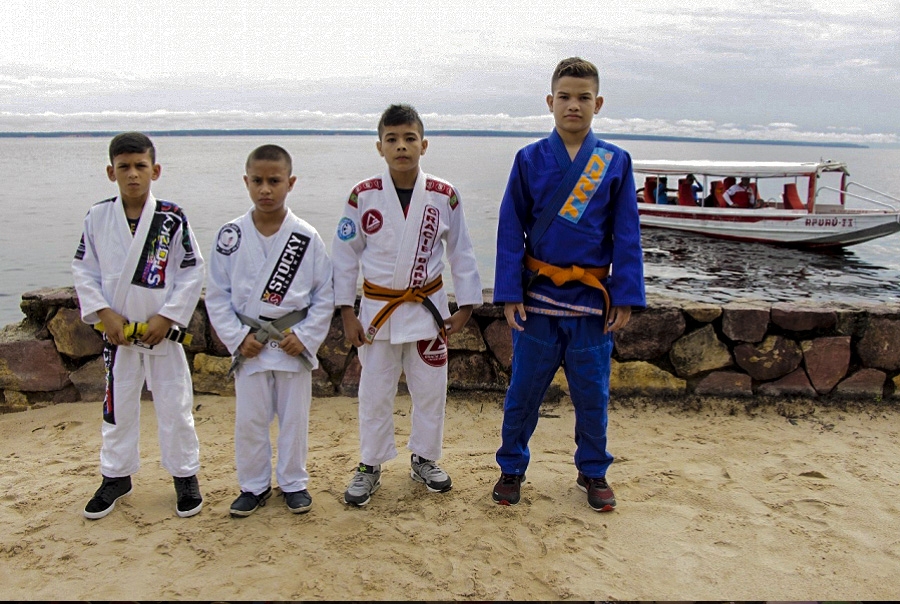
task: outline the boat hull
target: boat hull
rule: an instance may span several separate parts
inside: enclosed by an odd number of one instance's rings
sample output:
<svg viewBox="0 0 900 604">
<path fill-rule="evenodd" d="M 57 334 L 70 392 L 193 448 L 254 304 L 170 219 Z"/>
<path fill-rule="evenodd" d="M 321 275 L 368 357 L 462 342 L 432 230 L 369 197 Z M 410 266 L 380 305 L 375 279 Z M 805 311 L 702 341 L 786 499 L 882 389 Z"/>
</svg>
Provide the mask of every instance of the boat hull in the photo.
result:
<svg viewBox="0 0 900 604">
<path fill-rule="evenodd" d="M 753 209 L 708 208 L 638 203 L 641 228 L 663 228 L 731 240 L 764 243 L 803 248 L 838 248 L 857 244 L 900 232 L 900 212 L 849 210 L 836 206 L 823 206 L 811 214 L 803 210 L 789 210 L 769 208 Z"/>
</svg>

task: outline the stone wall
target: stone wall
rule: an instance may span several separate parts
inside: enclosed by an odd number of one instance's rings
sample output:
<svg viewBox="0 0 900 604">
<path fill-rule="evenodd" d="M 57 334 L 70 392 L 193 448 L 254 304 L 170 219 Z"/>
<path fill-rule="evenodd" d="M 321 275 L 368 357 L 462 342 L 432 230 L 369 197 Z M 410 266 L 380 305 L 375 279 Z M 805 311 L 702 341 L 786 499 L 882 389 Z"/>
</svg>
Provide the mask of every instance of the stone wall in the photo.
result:
<svg viewBox="0 0 900 604">
<path fill-rule="evenodd" d="M 628 327 L 616 334 L 610 385 L 614 394 L 650 397 L 661 402 L 705 398 L 802 399 L 828 401 L 850 399 L 876 401 L 900 398 L 900 306 L 845 307 L 841 305 L 731 303 L 722 306 L 650 297 L 647 310 L 634 313 Z M 48 404 L 103 399 L 104 375 L 100 335 L 79 320 L 78 302 L 72 287 L 31 291 L 22 296 L 23 321 L 0 330 L 0 412 L 17 411 Z M 499 398 L 507 387 L 512 353 L 511 337 L 500 309 L 488 302 L 477 308 L 465 330 L 450 339 L 449 384 L 450 391 L 494 392 Z M 225 377 L 231 359 L 208 322 L 202 298 L 188 329 L 194 340 L 186 349 L 192 368 L 195 392 L 233 396 L 233 381 Z M 313 373 L 314 397 L 357 396 L 360 368 L 355 349 L 344 340 L 337 312 L 329 335 L 319 352 L 320 368 Z M 562 370 L 547 396 L 558 398 L 567 389 Z"/>
</svg>

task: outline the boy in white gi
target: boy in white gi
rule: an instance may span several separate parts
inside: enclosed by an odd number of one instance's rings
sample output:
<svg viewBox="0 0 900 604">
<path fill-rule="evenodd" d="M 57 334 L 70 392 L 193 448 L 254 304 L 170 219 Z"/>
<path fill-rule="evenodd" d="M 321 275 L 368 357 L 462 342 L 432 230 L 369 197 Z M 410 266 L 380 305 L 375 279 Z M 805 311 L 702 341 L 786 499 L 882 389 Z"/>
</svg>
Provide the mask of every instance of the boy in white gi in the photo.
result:
<svg viewBox="0 0 900 604">
<path fill-rule="evenodd" d="M 249 516 L 272 495 L 272 451 L 269 426 L 277 415 L 278 419 L 276 478 L 287 506 L 292 513 L 307 513 L 313 503 L 307 489 L 308 424 L 311 399 L 311 372 L 318 364 L 316 353 L 328 332 L 334 312 L 331 263 L 322 240 L 315 228 L 288 210 L 284 201 L 296 182 L 289 153 L 277 145 L 264 145 L 251 152 L 246 163 L 244 180 L 254 208 L 221 227 L 212 249 L 205 302 L 211 324 L 233 356 L 236 396 L 235 450 L 237 475 L 241 493 L 231 506 L 230 514 L 237 518 Z"/>
<path fill-rule="evenodd" d="M 345 337 L 357 347 L 362 368 L 359 389 L 359 425 L 361 461 L 344 495 L 345 503 L 363 507 L 380 485 L 381 465 L 398 455 L 394 440 L 393 405 L 401 372 L 405 373 L 413 407 L 411 430 L 408 445 L 411 455 L 411 478 L 424 484 L 432 492 L 447 492 L 453 481 L 435 462 L 441 457 L 447 382 L 447 337 L 463 328 L 475 305 L 483 302 L 480 278 L 461 203 L 453 185 L 420 171 L 419 162 L 428 147 L 421 118 L 409 105 L 391 105 L 379 121 L 377 149 L 387 164 L 387 172 L 356 184 L 350 195 L 332 243 L 334 269 L 335 303 L 340 307 Z M 450 316 L 447 293 L 442 286 L 443 256 L 446 249 L 459 310 Z M 359 318 L 354 313 L 360 265 L 364 281 Z"/>
<path fill-rule="evenodd" d="M 140 402 L 144 382 L 152 393 L 156 413 L 162 466 L 173 476 L 177 499 L 176 512 L 179 517 L 190 517 L 201 511 L 202 499 L 196 475 L 199 469 L 199 444 L 192 415 L 193 391 L 189 367 L 182 345 L 166 337 L 173 325 L 186 327 L 198 303 L 203 283 L 203 260 L 183 210 L 173 203 L 155 199 L 149 189 L 161 172 L 151 140 L 141 133 L 127 132 L 113 138 L 109 147 L 108 179 L 118 185 L 120 195 L 94 204 L 85 217 L 81 241 L 71 266 L 83 321 L 92 324 L 102 323 L 107 386 L 104 400 L 100 464 L 103 482 L 83 511 L 86 518 L 98 520 L 111 512 L 119 498 L 132 492 L 131 475 L 139 470 Z M 145 331 L 136 339 L 128 336 L 137 322 Z"/>
</svg>

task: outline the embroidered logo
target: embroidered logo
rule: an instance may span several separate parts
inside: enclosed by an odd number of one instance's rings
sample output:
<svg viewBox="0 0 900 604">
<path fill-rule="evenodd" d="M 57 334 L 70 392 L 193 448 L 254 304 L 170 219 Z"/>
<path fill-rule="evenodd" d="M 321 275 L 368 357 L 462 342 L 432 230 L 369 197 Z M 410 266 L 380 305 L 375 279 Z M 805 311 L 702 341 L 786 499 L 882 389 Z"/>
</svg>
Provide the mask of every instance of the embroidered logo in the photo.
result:
<svg viewBox="0 0 900 604">
<path fill-rule="evenodd" d="M 348 241 L 356 237 L 356 225 L 349 217 L 343 217 L 339 222 L 337 229 L 337 235 L 341 241 Z"/>
<path fill-rule="evenodd" d="M 170 202 L 158 200 L 146 240 L 144 244 L 141 257 L 132 279 L 132 284 L 151 289 L 161 289 L 165 287 L 166 268 L 168 264 L 171 246 L 179 228 L 183 227 L 182 242 L 185 252 L 181 267 L 192 266 L 196 263 L 196 259 L 187 229 L 186 217 L 178 206 Z"/>
<path fill-rule="evenodd" d="M 371 235 L 376 233 L 383 227 L 383 215 L 377 210 L 372 209 L 365 212 L 361 219 L 361 227 L 364 233 Z"/>
<path fill-rule="evenodd" d="M 266 288 L 261 297 L 262 301 L 279 307 L 298 270 L 310 242 L 309 237 L 293 232 L 290 236 L 268 281 Z"/>
<path fill-rule="evenodd" d="M 595 149 L 588 162 L 580 178 L 573 189 L 569 197 L 559 212 L 559 216 L 574 223 L 578 223 L 593 195 L 605 175 L 609 165 L 615 154 L 610 150 Z"/>
<path fill-rule="evenodd" d="M 218 234 L 216 242 L 216 251 L 221 254 L 226 255 L 230 255 L 239 249 L 241 238 L 241 231 L 238 225 L 233 223 L 228 223 L 221 228 Z"/>
<path fill-rule="evenodd" d="M 427 282 L 428 272 L 428 264 L 437 238 L 440 219 L 440 211 L 432 205 L 426 205 L 419 231 L 419 235 L 414 262 L 412 267 L 409 281 L 411 287 L 421 287 Z"/>
<path fill-rule="evenodd" d="M 417 343 L 417 350 L 423 361 L 428 365 L 434 367 L 440 367 L 446 365 L 448 358 L 448 350 L 445 342 L 440 335 L 431 340 L 419 340 Z"/>
</svg>

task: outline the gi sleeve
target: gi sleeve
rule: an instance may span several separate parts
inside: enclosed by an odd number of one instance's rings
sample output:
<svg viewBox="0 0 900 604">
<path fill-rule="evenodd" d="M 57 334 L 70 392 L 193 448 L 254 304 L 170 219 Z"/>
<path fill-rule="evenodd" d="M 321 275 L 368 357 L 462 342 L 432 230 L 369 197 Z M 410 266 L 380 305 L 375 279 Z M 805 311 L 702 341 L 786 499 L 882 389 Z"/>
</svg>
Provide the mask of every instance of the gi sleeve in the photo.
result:
<svg viewBox="0 0 900 604">
<path fill-rule="evenodd" d="M 608 284 L 611 305 L 616 306 L 629 306 L 637 308 L 645 308 L 646 302 L 640 227 L 631 156 L 625 151 L 621 169 L 622 173 L 617 190 L 610 192 L 611 196 L 610 210 L 612 218 L 611 228 L 613 240 L 611 273 Z"/>
<path fill-rule="evenodd" d="M 482 286 L 477 265 L 477 259 L 467 226 L 462 202 L 455 188 L 453 192 L 457 200 L 455 207 L 451 206 L 449 214 L 449 229 L 446 242 L 447 256 L 450 266 L 457 306 L 471 305 L 476 306 L 483 304 L 483 297 Z"/>
<path fill-rule="evenodd" d="M 366 238 L 360 227 L 358 201 L 356 197 L 352 195 L 344 207 L 344 212 L 338 224 L 332 243 L 332 251 L 334 302 L 335 306 L 354 306 L 357 296 L 360 264 L 360 260 L 366 246 Z"/>
<path fill-rule="evenodd" d="M 219 252 L 215 241 L 211 248 L 205 302 L 209 320 L 217 335 L 231 354 L 235 354 L 246 336 L 250 331 L 250 327 L 243 324 L 238 317 L 232 299 L 233 295 L 232 288 L 233 255 L 226 255 Z M 220 238 L 217 234 L 216 241 Z"/>
<path fill-rule="evenodd" d="M 79 301 L 82 319 L 85 323 L 92 324 L 99 322 L 98 311 L 111 307 L 111 303 L 105 299 L 103 294 L 101 269 L 94 238 L 93 229 L 92 213 L 89 211 L 84 219 L 81 239 L 71 266 L 76 291 Z"/>
<path fill-rule="evenodd" d="M 497 304 L 508 303 L 521 303 L 524 298 L 522 283 L 522 274 L 524 263 L 526 234 L 524 220 L 527 208 L 534 207 L 527 183 L 527 165 L 524 157 L 524 153 L 521 149 L 517 154 L 510 172 L 507 186 L 500 205 L 497 232 L 493 302 Z"/>
<path fill-rule="evenodd" d="M 172 245 L 174 270 L 171 289 L 168 291 L 165 303 L 158 314 L 171 320 L 183 328 L 187 327 L 196 308 L 201 294 L 205 273 L 204 260 L 201 254 L 194 234 L 183 211 L 179 211 L 181 220 L 179 245 Z"/>
</svg>

